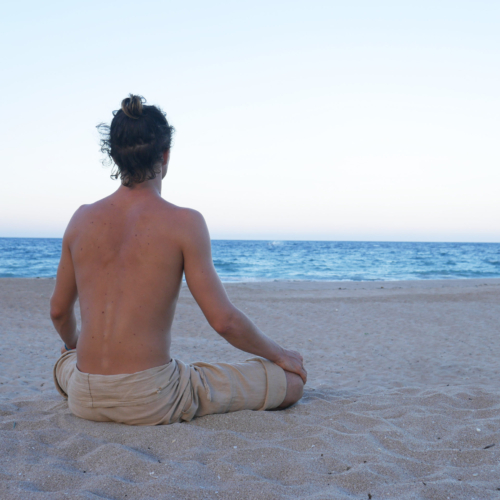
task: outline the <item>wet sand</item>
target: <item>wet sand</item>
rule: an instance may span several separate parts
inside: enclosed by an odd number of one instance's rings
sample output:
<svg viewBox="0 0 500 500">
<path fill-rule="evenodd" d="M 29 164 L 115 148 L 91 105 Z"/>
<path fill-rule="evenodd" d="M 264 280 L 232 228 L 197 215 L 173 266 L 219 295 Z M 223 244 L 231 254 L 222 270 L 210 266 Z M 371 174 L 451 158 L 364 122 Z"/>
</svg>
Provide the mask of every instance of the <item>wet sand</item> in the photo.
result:
<svg viewBox="0 0 500 500">
<path fill-rule="evenodd" d="M 157 427 L 137 427 L 85 421 L 72 416 L 52 383 L 52 367 L 62 345 L 48 318 L 48 303 L 55 281 L 46 279 L 0 279 L 0 499 L 287 499 L 493 499 L 500 497 L 500 279 L 403 282 L 342 283 L 280 282 L 225 285 L 232 300 L 268 334 L 284 345 L 302 351 L 310 377 L 303 398 L 296 406 L 281 412 L 245 412 L 204 417 L 191 422 Z M 185 361 L 239 361 L 250 357 L 227 344 L 209 327 L 185 286 L 181 293 L 173 330 L 172 355 Z"/>
</svg>

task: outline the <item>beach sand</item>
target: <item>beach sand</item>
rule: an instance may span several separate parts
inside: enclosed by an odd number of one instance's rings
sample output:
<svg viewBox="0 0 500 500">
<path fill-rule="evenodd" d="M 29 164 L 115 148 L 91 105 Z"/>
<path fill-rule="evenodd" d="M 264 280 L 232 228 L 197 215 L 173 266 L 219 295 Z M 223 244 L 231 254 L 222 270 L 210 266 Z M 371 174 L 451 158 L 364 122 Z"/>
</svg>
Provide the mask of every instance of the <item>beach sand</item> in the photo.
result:
<svg viewBox="0 0 500 500">
<path fill-rule="evenodd" d="M 71 415 L 65 402 L 52 385 L 52 368 L 62 345 L 48 318 L 48 305 L 54 279 L 0 279 L 0 499 L 271 499 L 292 498 L 315 499 L 500 499 L 500 279 L 358 283 L 276 282 L 225 285 L 232 300 L 268 334 L 279 342 L 302 353 L 310 376 L 301 402 L 284 412 L 243 412 L 210 416 L 170 426 L 138 427 L 85 421 Z M 173 330 L 172 355 L 185 361 L 241 361 L 251 356 L 235 350 L 210 329 L 186 287 L 182 289 Z"/>
</svg>

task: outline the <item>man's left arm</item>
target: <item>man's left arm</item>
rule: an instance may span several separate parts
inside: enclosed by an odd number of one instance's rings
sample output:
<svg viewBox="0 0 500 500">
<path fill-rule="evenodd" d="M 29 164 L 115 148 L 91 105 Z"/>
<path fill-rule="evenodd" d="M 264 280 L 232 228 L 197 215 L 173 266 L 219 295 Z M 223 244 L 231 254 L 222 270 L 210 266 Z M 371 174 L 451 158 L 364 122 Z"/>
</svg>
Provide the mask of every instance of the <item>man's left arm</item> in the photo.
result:
<svg viewBox="0 0 500 500">
<path fill-rule="evenodd" d="M 57 273 L 55 288 L 50 301 L 50 316 L 55 328 L 68 349 L 72 349 L 76 348 L 79 333 L 77 329 L 77 325 L 74 307 L 78 295 L 74 268 L 70 248 L 68 242 L 68 231 L 66 231 L 63 240 L 61 257 Z"/>
</svg>

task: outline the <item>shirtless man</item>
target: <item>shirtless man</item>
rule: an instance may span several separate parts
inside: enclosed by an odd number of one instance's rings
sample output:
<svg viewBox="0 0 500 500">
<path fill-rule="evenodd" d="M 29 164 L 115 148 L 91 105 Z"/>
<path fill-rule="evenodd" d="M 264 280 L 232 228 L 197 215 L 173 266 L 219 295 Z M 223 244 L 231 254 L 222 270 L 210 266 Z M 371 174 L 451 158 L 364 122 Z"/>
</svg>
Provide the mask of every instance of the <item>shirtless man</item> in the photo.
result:
<svg viewBox="0 0 500 500">
<path fill-rule="evenodd" d="M 307 376 L 300 353 L 282 347 L 261 332 L 248 317 L 231 303 L 213 266 L 209 233 L 202 215 L 193 210 L 175 206 L 161 198 L 162 179 L 167 175 L 172 129 L 159 107 L 145 105 L 144 98 L 132 95 L 123 100 L 121 109 L 116 112 L 103 143 L 103 151 L 108 153 L 116 165 L 122 184 L 115 193 L 93 204 L 80 207 L 71 219 L 63 238 L 62 253 L 50 307 L 52 321 L 65 345 L 54 369 L 55 386 L 68 401 L 69 408 L 75 415 L 92 420 L 121 422 L 138 425 L 168 424 L 208 414 L 247 409 L 284 409 L 301 399 Z M 184 272 L 190 291 L 213 329 L 234 347 L 259 357 L 241 363 L 194 363 L 189 365 L 170 358 L 171 328 Z M 74 308 L 77 297 L 80 303 L 82 331 L 78 331 Z"/>
</svg>

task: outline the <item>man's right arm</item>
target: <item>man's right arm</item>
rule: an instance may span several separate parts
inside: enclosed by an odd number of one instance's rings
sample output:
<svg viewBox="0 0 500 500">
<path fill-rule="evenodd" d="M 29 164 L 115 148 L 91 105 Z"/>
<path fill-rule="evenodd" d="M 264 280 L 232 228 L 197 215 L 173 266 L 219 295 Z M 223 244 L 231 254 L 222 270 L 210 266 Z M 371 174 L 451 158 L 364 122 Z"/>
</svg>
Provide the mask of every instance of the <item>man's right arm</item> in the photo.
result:
<svg viewBox="0 0 500 500">
<path fill-rule="evenodd" d="M 81 209 L 81 207 L 72 218 L 66 230 L 63 238 L 61 256 L 57 272 L 55 287 L 50 302 L 50 316 L 55 328 L 65 345 L 72 349 L 76 348 L 79 335 L 76 318 L 74 310 L 74 306 L 78 296 L 75 273 L 69 242 L 76 230 L 78 217 Z"/>
<path fill-rule="evenodd" d="M 182 216 L 182 249 L 184 260 L 184 269 L 187 285 L 210 325 L 226 340 L 235 347 L 243 351 L 268 359 L 284 369 L 297 374 L 306 382 L 307 374 L 303 366 L 303 360 L 301 355 L 295 351 L 284 349 L 258 329 L 256 325 L 242 312 L 231 303 L 213 265 L 210 239 L 208 229 L 201 214 L 193 210 L 184 209 Z"/>
</svg>

